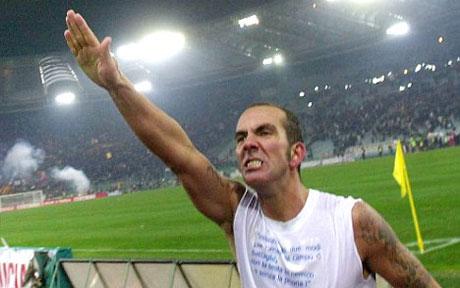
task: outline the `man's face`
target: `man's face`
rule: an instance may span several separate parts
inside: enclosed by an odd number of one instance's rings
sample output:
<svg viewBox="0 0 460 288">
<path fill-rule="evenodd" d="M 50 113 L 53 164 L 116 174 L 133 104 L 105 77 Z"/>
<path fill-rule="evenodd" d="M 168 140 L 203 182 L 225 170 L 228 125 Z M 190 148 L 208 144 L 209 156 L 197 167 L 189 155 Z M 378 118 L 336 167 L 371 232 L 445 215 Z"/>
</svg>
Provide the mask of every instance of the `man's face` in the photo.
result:
<svg viewBox="0 0 460 288">
<path fill-rule="evenodd" d="M 288 153 L 290 149 L 285 129 L 283 123 L 286 117 L 284 112 L 276 107 L 266 106 L 256 106 L 248 109 L 241 115 L 237 125 L 235 136 L 237 157 L 239 161 L 239 168 L 246 183 L 253 188 L 260 187 L 268 184 L 279 179 L 289 171 L 289 164 Z"/>
</svg>

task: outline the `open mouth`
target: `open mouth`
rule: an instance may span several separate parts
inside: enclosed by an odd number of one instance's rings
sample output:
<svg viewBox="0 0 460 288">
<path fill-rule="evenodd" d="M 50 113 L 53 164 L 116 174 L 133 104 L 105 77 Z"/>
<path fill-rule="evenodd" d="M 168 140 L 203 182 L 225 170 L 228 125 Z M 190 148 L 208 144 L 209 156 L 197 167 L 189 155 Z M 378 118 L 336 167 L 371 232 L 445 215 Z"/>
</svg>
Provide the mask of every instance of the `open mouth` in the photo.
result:
<svg viewBox="0 0 460 288">
<path fill-rule="evenodd" d="M 256 169 L 260 167 L 261 167 L 261 166 L 263 162 L 261 160 L 257 159 L 253 159 L 246 161 L 245 166 L 246 168 L 251 169 Z"/>
</svg>

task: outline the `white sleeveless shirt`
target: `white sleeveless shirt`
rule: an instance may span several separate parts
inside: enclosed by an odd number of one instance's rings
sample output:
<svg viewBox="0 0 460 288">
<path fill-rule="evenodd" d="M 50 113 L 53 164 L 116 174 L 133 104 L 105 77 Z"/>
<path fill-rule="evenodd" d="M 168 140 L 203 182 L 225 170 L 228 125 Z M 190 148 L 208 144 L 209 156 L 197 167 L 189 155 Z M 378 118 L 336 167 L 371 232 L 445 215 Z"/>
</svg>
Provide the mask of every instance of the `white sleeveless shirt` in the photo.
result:
<svg viewBox="0 0 460 288">
<path fill-rule="evenodd" d="M 348 287 L 352 288 L 365 287 L 375 287 L 375 281 L 373 277 L 363 278 L 363 268 L 354 239 L 351 211 L 357 200 L 350 197 L 346 198 L 310 189 L 306 203 L 302 209 L 296 217 L 286 222 L 281 222 L 270 219 L 263 214 L 257 195 L 252 191 L 247 189 L 237 208 L 234 221 L 234 232 L 237 261 L 243 288 L 306 287 Z"/>
</svg>

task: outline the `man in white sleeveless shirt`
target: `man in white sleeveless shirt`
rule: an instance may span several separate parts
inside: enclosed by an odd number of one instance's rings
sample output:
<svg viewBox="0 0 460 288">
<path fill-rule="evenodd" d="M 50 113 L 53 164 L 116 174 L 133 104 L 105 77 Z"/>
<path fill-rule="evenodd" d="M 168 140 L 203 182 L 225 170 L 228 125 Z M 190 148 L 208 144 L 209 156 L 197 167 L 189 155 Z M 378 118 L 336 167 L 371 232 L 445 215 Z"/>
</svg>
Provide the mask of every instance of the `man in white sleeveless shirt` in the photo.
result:
<svg viewBox="0 0 460 288">
<path fill-rule="evenodd" d="M 304 187 L 300 178 L 300 165 L 306 154 L 297 118 L 289 111 L 271 104 L 256 104 L 243 112 L 237 124 L 235 136 L 237 156 L 241 173 L 248 188 L 242 184 L 219 175 L 207 158 L 196 149 L 180 125 L 168 115 L 135 90 L 134 86 L 118 69 L 116 61 L 110 55 L 111 39 L 107 37 L 100 43 L 81 15 L 69 10 L 66 19 L 68 28 L 64 34 L 69 47 L 82 69 L 91 80 L 108 91 L 113 101 L 134 132 L 152 152 L 164 161 L 179 178 L 197 209 L 223 229 L 236 255 L 243 287 L 375 287 L 374 277 L 377 272 L 392 285 L 398 287 L 440 287 L 417 259 L 401 244 L 390 227 L 376 211 L 362 201 L 349 198 L 343 198 Z"/>
</svg>

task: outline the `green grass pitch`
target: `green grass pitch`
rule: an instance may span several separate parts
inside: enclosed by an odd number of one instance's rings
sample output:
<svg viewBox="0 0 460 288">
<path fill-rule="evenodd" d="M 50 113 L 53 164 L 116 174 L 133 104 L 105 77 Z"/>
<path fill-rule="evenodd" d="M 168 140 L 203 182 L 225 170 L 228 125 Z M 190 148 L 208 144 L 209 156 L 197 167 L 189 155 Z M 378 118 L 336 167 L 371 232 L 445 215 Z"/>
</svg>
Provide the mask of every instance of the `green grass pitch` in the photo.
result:
<svg viewBox="0 0 460 288">
<path fill-rule="evenodd" d="M 4 237 L 11 246 L 54 247 L 71 247 L 76 258 L 112 259 L 232 259 L 233 257 L 223 234 L 216 225 L 207 220 L 195 210 L 182 188 L 173 188 L 135 193 L 111 198 L 10 212 L 0 213 L 0 237 Z M 405 155 L 422 233 L 429 253 L 415 254 L 444 287 L 456 287 L 460 282 L 460 242 L 449 246 L 446 241 L 460 239 L 460 147 Z M 400 190 L 392 176 L 394 157 L 384 157 L 350 163 L 303 170 L 302 176 L 306 186 L 338 194 L 363 198 L 381 213 L 394 229 L 402 242 L 407 244 L 416 240 L 408 199 L 400 197 Z M 410 249 L 416 252 L 416 245 Z"/>
</svg>

